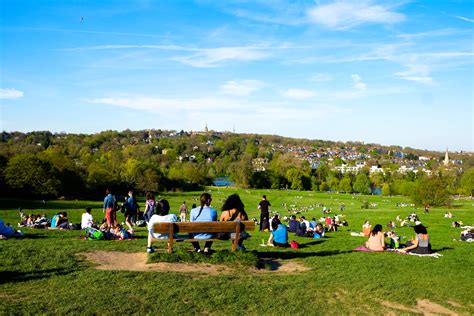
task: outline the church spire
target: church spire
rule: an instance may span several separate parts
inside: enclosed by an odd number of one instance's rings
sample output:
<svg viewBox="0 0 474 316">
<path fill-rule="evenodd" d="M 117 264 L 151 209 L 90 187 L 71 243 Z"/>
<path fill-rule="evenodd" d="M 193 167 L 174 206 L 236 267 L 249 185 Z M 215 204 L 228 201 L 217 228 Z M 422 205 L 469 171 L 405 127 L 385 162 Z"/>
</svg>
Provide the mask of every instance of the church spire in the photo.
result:
<svg viewBox="0 0 474 316">
<path fill-rule="evenodd" d="M 449 165 L 449 161 L 448 148 L 446 150 L 444 162 L 444 165 L 447 166 Z"/>
</svg>

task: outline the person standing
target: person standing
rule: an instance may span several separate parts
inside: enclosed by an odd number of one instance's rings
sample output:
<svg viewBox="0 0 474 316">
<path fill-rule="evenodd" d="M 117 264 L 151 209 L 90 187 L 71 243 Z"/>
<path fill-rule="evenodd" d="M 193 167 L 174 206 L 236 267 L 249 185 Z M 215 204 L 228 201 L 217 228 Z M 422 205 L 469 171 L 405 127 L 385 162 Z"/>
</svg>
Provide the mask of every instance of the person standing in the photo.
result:
<svg viewBox="0 0 474 316">
<path fill-rule="evenodd" d="M 137 219 L 137 204 L 136 199 L 134 195 L 134 191 L 132 190 L 131 189 L 128 193 L 128 198 L 126 202 L 126 207 L 128 207 L 129 211 L 129 222 L 133 225 L 134 225 Z"/>
<path fill-rule="evenodd" d="M 180 220 L 181 222 L 185 222 L 186 220 L 187 210 L 188 212 L 187 206 L 185 201 L 183 201 L 183 203 L 180 207 L 179 211 L 180 215 Z"/>
<path fill-rule="evenodd" d="M 106 190 L 106 197 L 104 198 L 103 211 L 105 213 L 106 221 L 107 225 L 109 228 L 116 225 L 116 216 L 115 205 L 116 203 L 115 198 L 112 194 L 112 192 L 108 187 Z"/>
<path fill-rule="evenodd" d="M 260 231 L 263 231 L 270 228 L 269 221 L 269 208 L 271 205 L 269 201 L 267 199 L 266 195 L 263 195 L 258 207 L 259 208 L 261 213 L 260 220 Z"/>
<path fill-rule="evenodd" d="M 153 193 L 150 192 L 146 194 L 146 204 L 144 214 L 144 218 L 147 223 L 149 222 L 152 215 L 154 215 L 155 211 L 156 203 L 155 198 Z"/>
</svg>

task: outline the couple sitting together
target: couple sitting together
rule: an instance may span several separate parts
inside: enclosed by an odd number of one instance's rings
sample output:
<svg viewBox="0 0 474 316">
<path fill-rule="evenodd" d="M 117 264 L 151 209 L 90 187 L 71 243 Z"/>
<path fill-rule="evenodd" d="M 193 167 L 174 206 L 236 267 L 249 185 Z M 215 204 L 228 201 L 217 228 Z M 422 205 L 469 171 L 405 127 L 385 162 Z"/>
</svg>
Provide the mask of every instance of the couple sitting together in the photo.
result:
<svg viewBox="0 0 474 316">
<path fill-rule="evenodd" d="M 168 201 L 162 199 L 161 207 L 155 208 L 155 214 L 151 216 L 148 225 L 148 229 L 149 233 L 148 237 L 147 252 L 150 253 L 154 252 L 153 244 L 153 238 L 160 239 L 168 239 L 168 234 L 159 234 L 153 232 L 153 224 L 163 222 L 178 222 L 178 217 L 174 214 L 169 214 L 170 207 Z M 238 194 L 231 194 L 226 200 L 222 208 L 222 213 L 220 217 L 220 221 L 249 220 L 243 203 Z M 211 207 L 212 197 L 207 192 L 200 195 L 200 207 L 193 208 L 190 213 L 190 222 L 204 222 L 217 221 L 217 211 Z M 198 233 L 196 234 L 190 234 L 189 238 L 202 240 L 215 238 L 215 234 L 209 233 Z M 251 235 L 244 231 L 240 233 L 240 238 L 238 242 L 238 250 L 244 250 L 243 241 Z M 204 246 L 203 253 L 209 254 L 213 241 L 207 240 Z M 199 242 L 192 242 L 195 252 L 201 253 Z M 222 239 L 235 238 L 235 233 L 226 236 L 222 236 Z"/>
<path fill-rule="evenodd" d="M 430 239 L 425 226 L 420 224 L 413 227 L 416 235 L 412 241 L 407 242 L 404 248 L 397 249 L 399 250 L 397 251 L 405 253 L 408 252 L 418 254 L 429 254 L 432 252 L 431 249 Z M 382 231 L 382 225 L 377 224 L 370 233 L 368 240 L 364 246 L 370 251 L 383 251 L 386 249 L 385 240 L 385 235 Z"/>
</svg>

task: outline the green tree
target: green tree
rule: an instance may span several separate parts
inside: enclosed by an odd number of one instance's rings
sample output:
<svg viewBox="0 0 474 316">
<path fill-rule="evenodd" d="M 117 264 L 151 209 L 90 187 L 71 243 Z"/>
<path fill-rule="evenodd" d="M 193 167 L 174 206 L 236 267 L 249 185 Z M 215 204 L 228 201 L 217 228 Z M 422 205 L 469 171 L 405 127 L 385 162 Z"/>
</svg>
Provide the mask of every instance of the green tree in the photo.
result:
<svg viewBox="0 0 474 316">
<path fill-rule="evenodd" d="M 414 191 L 411 196 L 414 203 L 418 205 L 422 205 L 441 206 L 450 204 L 450 196 L 446 186 L 439 177 L 429 177 L 418 180 Z"/>
<path fill-rule="evenodd" d="M 390 196 L 392 192 L 391 189 L 391 185 L 389 183 L 385 183 L 382 187 L 382 195 L 386 196 Z"/>
<path fill-rule="evenodd" d="M 350 177 L 346 175 L 339 183 L 338 187 L 338 191 L 348 193 L 352 193 L 351 179 Z"/>
<path fill-rule="evenodd" d="M 470 168 L 465 171 L 461 178 L 461 188 L 463 192 L 467 195 L 474 196 L 474 168 Z"/>
<path fill-rule="evenodd" d="M 370 181 L 369 177 L 365 174 L 363 173 L 359 173 L 356 177 L 353 186 L 354 191 L 359 193 L 366 194 L 370 194 Z"/>
<path fill-rule="evenodd" d="M 4 171 L 4 177 L 7 185 L 16 191 L 25 195 L 26 196 L 32 194 L 42 196 L 57 196 L 59 192 L 61 185 L 58 175 L 59 175 L 59 171 L 53 167 L 50 162 L 40 160 L 35 154 L 20 154 L 10 159 Z"/>
</svg>

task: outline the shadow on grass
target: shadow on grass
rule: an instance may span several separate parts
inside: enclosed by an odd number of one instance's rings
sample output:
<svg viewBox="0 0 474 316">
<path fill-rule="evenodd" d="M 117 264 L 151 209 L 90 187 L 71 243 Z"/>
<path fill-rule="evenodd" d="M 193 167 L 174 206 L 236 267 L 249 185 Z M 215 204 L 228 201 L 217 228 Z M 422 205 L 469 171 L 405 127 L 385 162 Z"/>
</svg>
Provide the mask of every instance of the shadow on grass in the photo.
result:
<svg viewBox="0 0 474 316">
<path fill-rule="evenodd" d="M 455 248 L 449 247 L 444 247 L 442 248 L 438 248 L 440 249 L 434 248 L 432 250 L 433 253 L 445 251 L 443 250 L 451 250 Z"/>
<path fill-rule="evenodd" d="M 55 275 L 66 275 L 78 270 L 70 269 L 57 268 L 51 269 L 39 270 L 30 272 L 12 271 L 0 271 L 0 284 L 4 284 L 12 282 L 25 282 L 29 281 L 34 280 L 46 279 Z"/>
<path fill-rule="evenodd" d="M 351 253 L 353 251 L 339 251 L 330 251 L 308 252 L 303 252 L 289 251 L 281 252 L 277 251 L 261 252 L 256 252 L 257 257 L 262 260 L 269 259 L 276 259 L 287 260 L 292 259 L 305 258 L 323 256 L 323 257 L 328 256 L 332 256 L 339 255 L 347 253 Z"/>
</svg>

